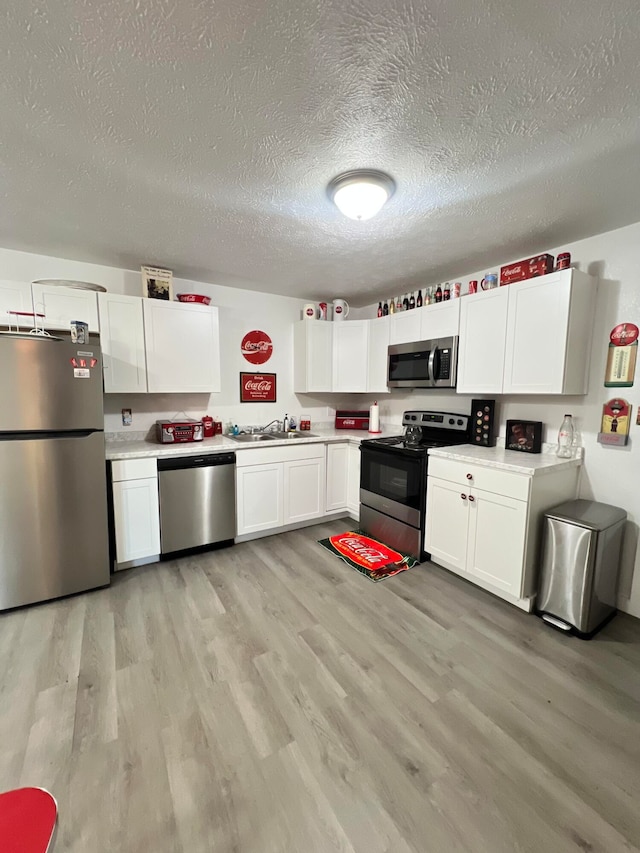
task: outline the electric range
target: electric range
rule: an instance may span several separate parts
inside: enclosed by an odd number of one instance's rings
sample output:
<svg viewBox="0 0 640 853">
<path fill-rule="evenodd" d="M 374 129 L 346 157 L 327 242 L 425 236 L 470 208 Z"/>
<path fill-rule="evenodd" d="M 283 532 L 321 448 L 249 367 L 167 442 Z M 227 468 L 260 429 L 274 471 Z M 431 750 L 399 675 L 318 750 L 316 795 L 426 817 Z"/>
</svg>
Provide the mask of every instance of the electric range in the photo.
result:
<svg viewBox="0 0 640 853">
<path fill-rule="evenodd" d="M 403 414 L 404 434 L 387 438 L 370 439 L 361 442 L 360 513 L 360 528 L 383 543 L 417 559 L 429 559 L 423 548 L 426 511 L 426 494 L 429 448 L 450 446 L 469 443 L 470 415 L 412 409 Z"/>
</svg>

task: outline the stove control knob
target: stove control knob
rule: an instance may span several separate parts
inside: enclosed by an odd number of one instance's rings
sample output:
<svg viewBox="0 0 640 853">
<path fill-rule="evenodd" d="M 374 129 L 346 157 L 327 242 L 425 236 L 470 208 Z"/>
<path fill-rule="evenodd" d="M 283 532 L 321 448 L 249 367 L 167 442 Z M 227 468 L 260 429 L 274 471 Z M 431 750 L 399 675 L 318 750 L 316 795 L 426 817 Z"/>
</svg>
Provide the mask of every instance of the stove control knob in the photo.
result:
<svg viewBox="0 0 640 853">
<path fill-rule="evenodd" d="M 450 418 L 449 421 L 449 425 L 453 425 L 455 424 L 455 420 L 452 418 Z"/>
<path fill-rule="evenodd" d="M 462 419 L 458 419 L 457 421 L 457 425 L 459 426 L 463 426 L 463 421 Z"/>
<path fill-rule="evenodd" d="M 409 417 L 411 417 L 411 420 L 415 421 L 417 419 L 416 416 L 417 415 L 413 415 Z"/>
</svg>

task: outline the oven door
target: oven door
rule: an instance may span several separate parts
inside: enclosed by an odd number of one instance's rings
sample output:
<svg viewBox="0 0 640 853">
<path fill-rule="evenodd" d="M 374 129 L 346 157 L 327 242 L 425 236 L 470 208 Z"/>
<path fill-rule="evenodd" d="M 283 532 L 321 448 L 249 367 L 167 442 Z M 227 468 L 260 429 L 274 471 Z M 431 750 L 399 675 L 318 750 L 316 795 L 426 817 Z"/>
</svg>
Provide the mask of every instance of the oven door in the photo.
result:
<svg viewBox="0 0 640 853">
<path fill-rule="evenodd" d="M 411 456 L 389 449 L 384 449 L 361 444 L 361 455 L 360 499 L 362 503 L 390 516 L 420 529 L 426 496 L 425 472 L 426 468 L 426 457 L 419 455 Z"/>
</svg>

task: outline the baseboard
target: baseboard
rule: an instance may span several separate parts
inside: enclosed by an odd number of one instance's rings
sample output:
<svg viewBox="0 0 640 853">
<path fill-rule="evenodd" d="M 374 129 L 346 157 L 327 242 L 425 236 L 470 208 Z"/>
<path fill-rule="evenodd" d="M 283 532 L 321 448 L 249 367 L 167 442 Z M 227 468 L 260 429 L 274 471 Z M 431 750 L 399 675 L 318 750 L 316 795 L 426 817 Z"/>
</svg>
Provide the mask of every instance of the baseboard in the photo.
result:
<svg viewBox="0 0 640 853">
<path fill-rule="evenodd" d="M 238 544 L 249 541 L 312 526 L 323 523 L 341 519 L 349 516 L 346 510 L 323 515 L 307 520 L 256 532 L 235 537 L 235 543 Z"/>
</svg>

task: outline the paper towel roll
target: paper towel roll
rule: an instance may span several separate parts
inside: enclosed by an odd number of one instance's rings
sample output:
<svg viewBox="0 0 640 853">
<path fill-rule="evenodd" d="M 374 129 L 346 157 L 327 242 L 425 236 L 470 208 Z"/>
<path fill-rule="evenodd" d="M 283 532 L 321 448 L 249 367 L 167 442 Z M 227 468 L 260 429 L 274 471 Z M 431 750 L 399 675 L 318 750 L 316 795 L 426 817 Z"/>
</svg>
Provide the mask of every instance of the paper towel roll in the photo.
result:
<svg viewBox="0 0 640 853">
<path fill-rule="evenodd" d="M 370 407 L 369 412 L 369 433 L 380 433 L 379 407 L 376 400 Z"/>
</svg>

